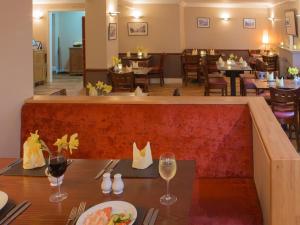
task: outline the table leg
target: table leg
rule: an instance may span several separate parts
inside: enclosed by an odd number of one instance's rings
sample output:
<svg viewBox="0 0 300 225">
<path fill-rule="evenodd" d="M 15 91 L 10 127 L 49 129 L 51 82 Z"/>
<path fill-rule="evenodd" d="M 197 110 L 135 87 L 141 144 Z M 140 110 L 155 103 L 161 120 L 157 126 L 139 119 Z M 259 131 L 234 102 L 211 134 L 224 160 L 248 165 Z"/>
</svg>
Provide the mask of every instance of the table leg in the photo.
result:
<svg viewBox="0 0 300 225">
<path fill-rule="evenodd" d="M 231 90 L 231 96 L 236 96 L 236 75 L 234 71 L 226 71 L 226 76 L 229 77 L 230 77 L 230 85 L 231 87 L 230 86 Z"/>
</svg>

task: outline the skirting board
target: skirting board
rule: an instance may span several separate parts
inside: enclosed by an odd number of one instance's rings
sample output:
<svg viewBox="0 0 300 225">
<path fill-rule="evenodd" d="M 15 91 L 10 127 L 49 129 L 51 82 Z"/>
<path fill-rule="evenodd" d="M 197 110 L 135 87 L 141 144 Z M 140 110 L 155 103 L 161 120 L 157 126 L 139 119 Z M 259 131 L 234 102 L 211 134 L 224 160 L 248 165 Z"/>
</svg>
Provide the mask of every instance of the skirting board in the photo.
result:
<svg viewBox="0 0 300 225">
<path fill-rule="evenodd" d="M 182 84 L 182 78 L 165 78 L 164 80 L 165 84 Z M 151 78 L 150 80 L 150 84 L 158 84 L 160 83 L 160 79 L 158 78 Z"/>
</svg>

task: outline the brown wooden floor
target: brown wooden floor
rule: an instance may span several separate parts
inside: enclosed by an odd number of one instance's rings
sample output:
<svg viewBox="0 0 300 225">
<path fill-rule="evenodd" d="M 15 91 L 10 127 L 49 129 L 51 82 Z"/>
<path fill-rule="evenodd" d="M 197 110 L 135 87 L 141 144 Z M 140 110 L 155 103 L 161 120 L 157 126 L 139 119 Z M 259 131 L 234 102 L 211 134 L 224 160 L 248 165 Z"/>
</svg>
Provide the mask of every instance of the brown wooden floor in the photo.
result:
<svg viewBox="0 0 300 225">
<path fill-rule="evenodd" d="M 83 84 L 82 77 L 80 76 L 58 75 L 55 75 L 52 83 L 47 83 L 43 85 L 37 86 L 34 91 L 34 95 L 48 95 L 61 89 L 65 88 L 67 92 L 67 95 L 74 96 L 80 95 L 82 92 Z M 165 84 L 163 88 L 158 84 L 151 84 L 149 87 L 149 95 L 154 96 L 168 96 L 172 95 L 175 88 L 179 88 L 181 95 L 186 96 L 204 96 L 204 84 L 199 85 L 197 82 L 190 81 L 187 87 L 181 84 Z M 239 79 L 236 79 L 237 83 L 236 87 L 237 91 L 237 95 L 239 95 Z M 221 95 L 216 93 L 211 95 Z M 227 79 L 228 83 L 229 85 L 229 79 Z M 230 90 L 227 91 L 230 93 Z"/>
</svg>

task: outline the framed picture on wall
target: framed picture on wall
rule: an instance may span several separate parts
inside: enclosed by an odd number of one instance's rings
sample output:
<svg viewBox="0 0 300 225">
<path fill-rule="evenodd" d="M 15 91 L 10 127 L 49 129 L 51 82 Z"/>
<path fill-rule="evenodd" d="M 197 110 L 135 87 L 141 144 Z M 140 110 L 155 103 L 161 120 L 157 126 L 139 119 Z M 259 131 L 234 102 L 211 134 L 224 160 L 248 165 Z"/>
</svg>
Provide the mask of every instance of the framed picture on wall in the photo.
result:
<svg viewBox="0 0 300 225">
<path fill-rule="evenodd" d="M 256 19 L 252 18 L 244 18 L 243 21 L 243 28 L 246 29 L 255 29 L 256 27 Z"/>
<path fill-rule="evenodd" d="M 108 34 L 108 40 L 117 40 L 117 23 L 109 23 Z"/>
<path fill-rule="evenodd" d="M 197 27 L 200 28 L 209 28 L 210 26 L 210 18 L 203 17 L 199 17 L 198 19 L 197 17 Z"/>
<path fill-rule="evenodd" d="M 288 10 L 286 11 L 285 12 L 285 24 L 286 30 L 288 35 L 297 36 L 297 28 L 296 19 L 295 10 Z"/>
<path fill-rule="evenodd" d="M 128 22 L 128 35 L 131 36 L 147 36 L 148 34 L 148 23 L 146 22 Z"/>
</svg>

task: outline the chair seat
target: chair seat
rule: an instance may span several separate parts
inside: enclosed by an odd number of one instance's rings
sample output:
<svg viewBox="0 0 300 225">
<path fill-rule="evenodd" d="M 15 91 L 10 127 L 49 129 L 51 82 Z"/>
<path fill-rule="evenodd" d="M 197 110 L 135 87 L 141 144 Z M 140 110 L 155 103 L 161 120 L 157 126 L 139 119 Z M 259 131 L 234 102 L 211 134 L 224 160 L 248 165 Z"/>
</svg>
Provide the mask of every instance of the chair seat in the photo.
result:
<svg viewBox="0 0 300 225">
<path fill-rule="evenodd" d="M 253 79 L 248 78 L 244 78 L 243 81 L 242 80 L 245 89 L 256 89 L 256 87 L 253 81 Z"/>
<path fill-rule="evenodd" d="M 273 112 L 276 117 L 276 118 L 281 119 L 289 119 L 294 117 L 294 112 L 290 111 L 285 111 L 287 112 L 281 111 L 275 111 Z"/>
<path fill-rule="evenodd" d="M 214 85 L 227 85 L 227 84 L 226 80 L 222 77 L 212 77 L 214 78 L 209 78 L 209 84 Z"/>
<path fill-rule="evenodd" d="M 223 78 L 223 74 L 222 74 L 218 72 L 215 72 L 207 75 L 209 76 L 207 77 L 212 78 Z"/>
<path fill-rule="evenodd" d="M 191 225 L 262 225 L 263 223 L 262 214 L 254 182 L 252 178 L 203 178 L 194 180 L 194 188 L 190 216 L 191 214 Z"/>
</svg>

